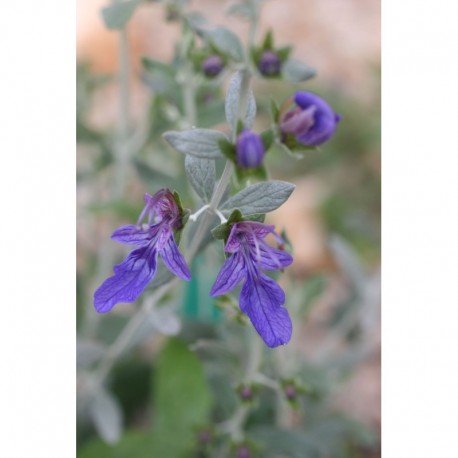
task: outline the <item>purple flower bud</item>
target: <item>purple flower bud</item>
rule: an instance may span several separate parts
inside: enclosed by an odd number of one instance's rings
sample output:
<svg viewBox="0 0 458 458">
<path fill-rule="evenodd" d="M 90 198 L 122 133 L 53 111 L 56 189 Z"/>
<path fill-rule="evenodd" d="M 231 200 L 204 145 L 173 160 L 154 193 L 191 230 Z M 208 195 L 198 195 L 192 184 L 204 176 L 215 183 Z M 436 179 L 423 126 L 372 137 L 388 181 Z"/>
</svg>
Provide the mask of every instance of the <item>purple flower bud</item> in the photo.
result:
<svg viewBox="0 0 458 458">
<path fill-rule="evenodd" d="M 240 397 L 243 401 L 249 401 L 253 399 L 253 391 L 251 387 L 247 385 L 243 385 L 239 388 L 238 392 Z"/>
<path fill-rule="evenodd" d="M 247 447 L 243 446 L 237 450 L 237 458 L 250 458 L 251 456 L 250 450 Z"/>
<path fill-rule="evenodd" d="M 237 139 L 236 148 L 237 164 L 243 168 L 257 168 L 262 164 L 265 152 L 261 137 L 257 134 L 246 129 L 244 129 Z"/>
<path fill-rule="evenodd" d="M 281 61 L 277 54 L 271 51 L 264 51 L 258 63 L 258 68 L 261 74 L 268 77 L 277 76 L 280 72 L 281 65 Z"/>
<path fill-rule="evenodd" d="M 284 387 L 284 389 L 285 397 L 286 395 L 287 399 L 291 401 L 295 399 L 297 395 L 297 391 L 295 386 L 291 384 L 290 384 Z"/>
<path fill-rule="evenodd" d="M 223 60 L 217 55 L 212 55 L 203 62 L 201 67 L 203 72 L 207 77 L 212 78 L 216 77 L 222 70 L 224 66 Z"/>
<path fill-rule="evenodd" d="M 294 100 L 296 107 L 288 111 L 281 117 L 280 124 L 281 131 L 284 137 L 289 134 L 293 135 L 299 143 L 308 146 L 313 146 L 321 144 L 330 139 L 335 132 L 337 124 L 340 120 L 341 116 L 335 113 L 328 103 L 323 99 L 317 95 L 310 92 L 297 92 L 294 96 Z"/>
</svg>

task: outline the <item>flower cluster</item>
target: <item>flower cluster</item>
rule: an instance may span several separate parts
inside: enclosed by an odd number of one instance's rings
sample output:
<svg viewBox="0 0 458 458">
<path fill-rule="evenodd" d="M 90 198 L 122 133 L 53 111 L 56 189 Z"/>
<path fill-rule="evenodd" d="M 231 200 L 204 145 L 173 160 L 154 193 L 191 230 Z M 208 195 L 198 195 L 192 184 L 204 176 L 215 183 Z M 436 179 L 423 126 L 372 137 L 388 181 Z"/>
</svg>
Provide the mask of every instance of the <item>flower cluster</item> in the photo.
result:
<svg viewBox="0 0 458 458">
<path fill-rule="evenodd" d="M 274 230 L 274 226 L 252 221 L 243 221 L 235 223 L 232 227 L 225 246 L 225 252 L 230 254 L 221 269 L 211 290 L 211 296 L 223 295 L 234 289 L 240 282 L 244 281 L 240 294 L 240 310 L 249 317 L 253 325 L 266 344 L 272 348 L 289 342 L 292 331 L 292 324 L 288 312 L 283 306 L 285 299 L 285 294 L 278 284 L 263 272 L 278 270 L 288 266 L 292 263 L 292 257 L 283 250 L 269 246 L 264 240 L 270 233 L 276 238 L 280 245 L 284 247 L 284 242 Z"/>
<path fill-rule="evenodd" d="M 224 249 L 228 256 L 217 277 L 210 293 L 212 297 L 223 295 L 233 290 L 242 282 L 239 303 L 242 312 L 248 316 L 252 324 L 267 346 L 271 348 L 288 343 L 292 333 L 292 322 L 285 306 L 285 294 L 279 285 L 264 272 L 284 269 L 292 263 L 292 256 L 283 250 L 284 242 L 272 226 L 243 217 L 236 209 L 222 226 L 222 237 L 226 241 Z M 174 274 L 184 280 L 190 280 L 191 274 L 184 258 L 178 249 L 176 237 L 183 228 L 187 218 L 177 195 L 166 189 L 162 189 L 154 195 L 145 194 L 145 206 L 136 224 L 122 226 L 113 233 L 112 239 L 120 243 L 137 246 L 122 263 L 114 266 L 114 275 L 105 280 L 94 294 L 94 306 L 99 313 L 109 312 L 117 303 L 135 301 L 155 275 L 157 268 L 157 260 L 160 255 L 166 267 Z M 297 92 L 276 115 L 278 139 L 288 146 L 293 142 L 308 146 L 316 146 L 331 138 L 340 119 L 327 102 L 315 94 L 308 92 Z M 258 178 L 265 169 L 263 163 L 265 154 L 274 140 L 274 130 L 268 130 L 258 135 L 238 122 L 235 141 L 221 140 L 218 145 L 222 153 L 235 164 L 235 175 Z M 203 62 L 203 70 L 215 74 L 220 71 L 221 62 L 214 55 Z M 265 240 L 270 234 L 279 243 L 277 248 L 268 245 Z"/>
<path fill-rule="evenodd" d="M 136 225 L 126 225 L 119 228 L 112 234 L 111 239 L 123 244 L 138 246 L 124 261 L 114 267 L 114 275 L 106 280 L 96 291 L 94 295 L 94 306 L 98 312 L 103 313 L 110 311 L 117 303 L 135 301 L 155 275 L 157 267 L 157 259 L 159 254 L 169 270 L 180 278 L 188 281 L 191 277 L 189 269 L 177 246 L 174 233 L 183 227 L 183 212 L 172 193 L 167 189 L 162 189 L 153 196 L 145 194 L 145 207 L 141 213 Z M 146 217 L 146 223 L 142 223 Z"/>
</svg>

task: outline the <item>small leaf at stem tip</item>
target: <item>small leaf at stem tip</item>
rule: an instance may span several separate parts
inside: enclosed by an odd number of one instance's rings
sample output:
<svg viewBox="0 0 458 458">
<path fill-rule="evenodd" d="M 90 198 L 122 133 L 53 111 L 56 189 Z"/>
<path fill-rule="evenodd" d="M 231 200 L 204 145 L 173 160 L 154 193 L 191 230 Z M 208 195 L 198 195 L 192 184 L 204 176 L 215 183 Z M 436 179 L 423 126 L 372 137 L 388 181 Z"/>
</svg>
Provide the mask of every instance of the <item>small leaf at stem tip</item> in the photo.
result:
<svg viewBox="0 0 458 458">
<path fill-rule="evenodd" d="M 315 76 L 316 76 L 316 71 L 312 68 L 308 66 L 300 61 L 295 59 L 287 59 L 282 66 L 282 74 L 285 79 L 286 80 L 293 83 L 303 82 Z"/>
<path fill-rule="evenodd" d="M 134 12 L 136 8 L 141 2 L 141 0 L 130 0 L 114 3 L 102 9 L 101 13 L 104 22 L 107 28 L 112 29 L 122 29 L 127 23 L 131 17 Z"/>
<path fill-rule="evenodd" d="M 205 31 L 204 34 L 210 42 L 219 52 L 235 61 L 242 61 L 244 56 L 243 46 L 238 37 L 235 33 L 228 29 L 223 27 L 218 27 L 214 29 L 209 31 Z"/>
<path fill-rule="evenodd" d="M 287 182 L 279 181 L 271 181 L 267 182 L 257 183 L 246 188 L 230 198 L 222 205 L 221 210 L 224 215 L 228 215 L 235 209 L 239 209 L 243 215 L 250 215 L 254 214 L 267 213 L 278 208 L 289 198 L 296 185 Z"/>
<path fill-rule="evenodd" d="M 219 146 L 219 142 L 222 140 L 228 140 L 225 134 L 216 130 L 196 128 L 184 131 L 168 131 L 163 134 L 163 138 L 176 150 L 184 154 L 188 154 L 197 158 L 214 159 L 222 157 Z"/>
<path fill-rule="evenodd" d="M 239 118 L 239 104 L 242 103 L 241 98 L 242 83 L 243 79 L 242 71 L 239 71 L 234 74 L 229 83 L 225 103 L 225 111 L 226 119 L 233 131 L 237 131 L 237 125 Z M 248 89 L 245 113 L 242 114 L 242 121 L 245 128 L 251 128 L 256 114 L 256 103 L 252 90 Z"/>
<path fill-rule="evenodd" d="M 123 414 L 120 406 L 118 402 L 107 390 L 102 387 L 99 387 L 93 398 L 91 403 L 89 405 L 90 416 L 99 435 L 104 441 L 110 444 L 114 444 L 120 439 L 122 432 Z"/>
</svg>

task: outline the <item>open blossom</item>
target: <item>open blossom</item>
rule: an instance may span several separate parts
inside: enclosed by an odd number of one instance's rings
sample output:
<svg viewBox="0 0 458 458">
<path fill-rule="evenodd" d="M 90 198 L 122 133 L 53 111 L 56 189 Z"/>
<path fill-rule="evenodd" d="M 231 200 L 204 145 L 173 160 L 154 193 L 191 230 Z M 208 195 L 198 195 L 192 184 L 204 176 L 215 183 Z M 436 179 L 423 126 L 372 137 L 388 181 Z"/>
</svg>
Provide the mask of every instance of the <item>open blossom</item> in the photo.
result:
<svg viewBox="0 0 458 458">
<path fill-rule="evenodd" d="M 242 221 L 234 224 L 231 229 L 224 251 L 231 254 L 222 267 L 211 290 L 211 296 L 226 294 L 237 286 L 242 280 L 244 281 L 240 294 L 240 305 L 241 311 L 248 315 L 253 325 L 266 344 L 272 348 L 289 342 L 292 331 L 292 324 L 287 310 L 283 306 L 285 299 L 285 294 L 278 284 L 261 271 L 265 270 L 270 271 L 282 269 L 292 263 L 292 257 L 285 251 L 269 246 L 264 239 L 271 233 L 282 244 L 282 239 L 274 230 L 274 226 L 252 221 Z"/>
<path fill-rule="evenodd" d="M 185 260 L 179 251 L 174 236 L 174 231 L 182 228 L 182 215 L 173 195 L 168 189 L 162 189 L 154 195 L 145 194 L 145 207 L 141 213 L 136 225 L 126 225 L 119 228 L 110 237 L 121 244 L 140 246 L 130 253 L 122 263 L 114 266 L 114 275 L 106 280 L 96 291 L 94 295 L 94 306 L 99 313 L 109 312 L 117 303 L 135 301 L 155 275 L 157 266 L 157 258 L 160 253 L 166 267 L 173 273 L 184 280 L 191 280 L 190 272 Z M 142 224 L 145 218 L 147 222 Z"/>
<path fill-rule="evenodd" d="M 315 146 L 323 143 L 331 138 L 335 131 L 337 124 L 341 119 L 340 115 L 336 114 L 327 102 L 317 95 L 310 92 L 297 92 L 293 97 L 296 107 L 286 112 L 280 120 L 280 128 L 283 135 L 290 134 L 294 135 L 297 141 L 302 144 L 308 146 Z"/>
</svg>

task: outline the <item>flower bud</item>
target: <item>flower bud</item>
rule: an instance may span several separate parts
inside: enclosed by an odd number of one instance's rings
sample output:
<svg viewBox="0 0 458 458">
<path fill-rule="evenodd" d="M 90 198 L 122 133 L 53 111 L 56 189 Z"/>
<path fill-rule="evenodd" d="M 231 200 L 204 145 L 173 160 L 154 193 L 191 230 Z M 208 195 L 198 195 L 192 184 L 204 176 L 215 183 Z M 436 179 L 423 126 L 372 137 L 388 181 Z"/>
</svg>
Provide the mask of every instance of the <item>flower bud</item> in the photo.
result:
<svg viewBox="0 0 458 458">
<path fill-rule="evenodd" d="M 270 77 L 277 76 L 280 72 L 281 64 L 281 60 L 275 52 L 269 50 L 265 50 L 262 54 L 258 63 L 258 68 L 260 72 L 263 76 Z"/>
<path fill-rule="evenodd" d="M 261 137 L 257 134 L 246 129 L 237 137 L 236 148 L 236 152 L 237 164 L 242 168 L 256 168 L 262 165 L 265 152 Z"/>
<path fill-rule="evenodd" d="M 203 74 L 209 78 L 213 78 L 217 76 L 222 70 L 224 66 L 223 60 L 217 55 L 212 55 L 204 60 L 201 67 Z"/>
<path fill-rule="evenodd" d="M 297 391 L 296 387 L 292 384 L 289 384 L 285 386 L 283 390 L 286 397 L 289 401 L 293 401 L 296 399 L 297 395 Z"/>
<path fill-rule="evenodd" d="M 323 99 L 317 95 L 310 92 L 297 92 L 294 96 L 295 107 L 283 114 L 280 119 L 280 128 L 284 140 L 289 135 L 293 135 L 298 142 L 307 146 L 315 146 L 323 143 L 331 138 L 335 132 L 337 124 L 340 120 L 341 116 L 335 113 L 328 103 Z"/>
<path fill-rule="evenodd" d="M 253 399 L 254 393 L 252 387 L 248 385 L 241 385 L 238 389 L 238 393 L 240 397 L 243 401 L 250 401 Z"/>
</svg>

